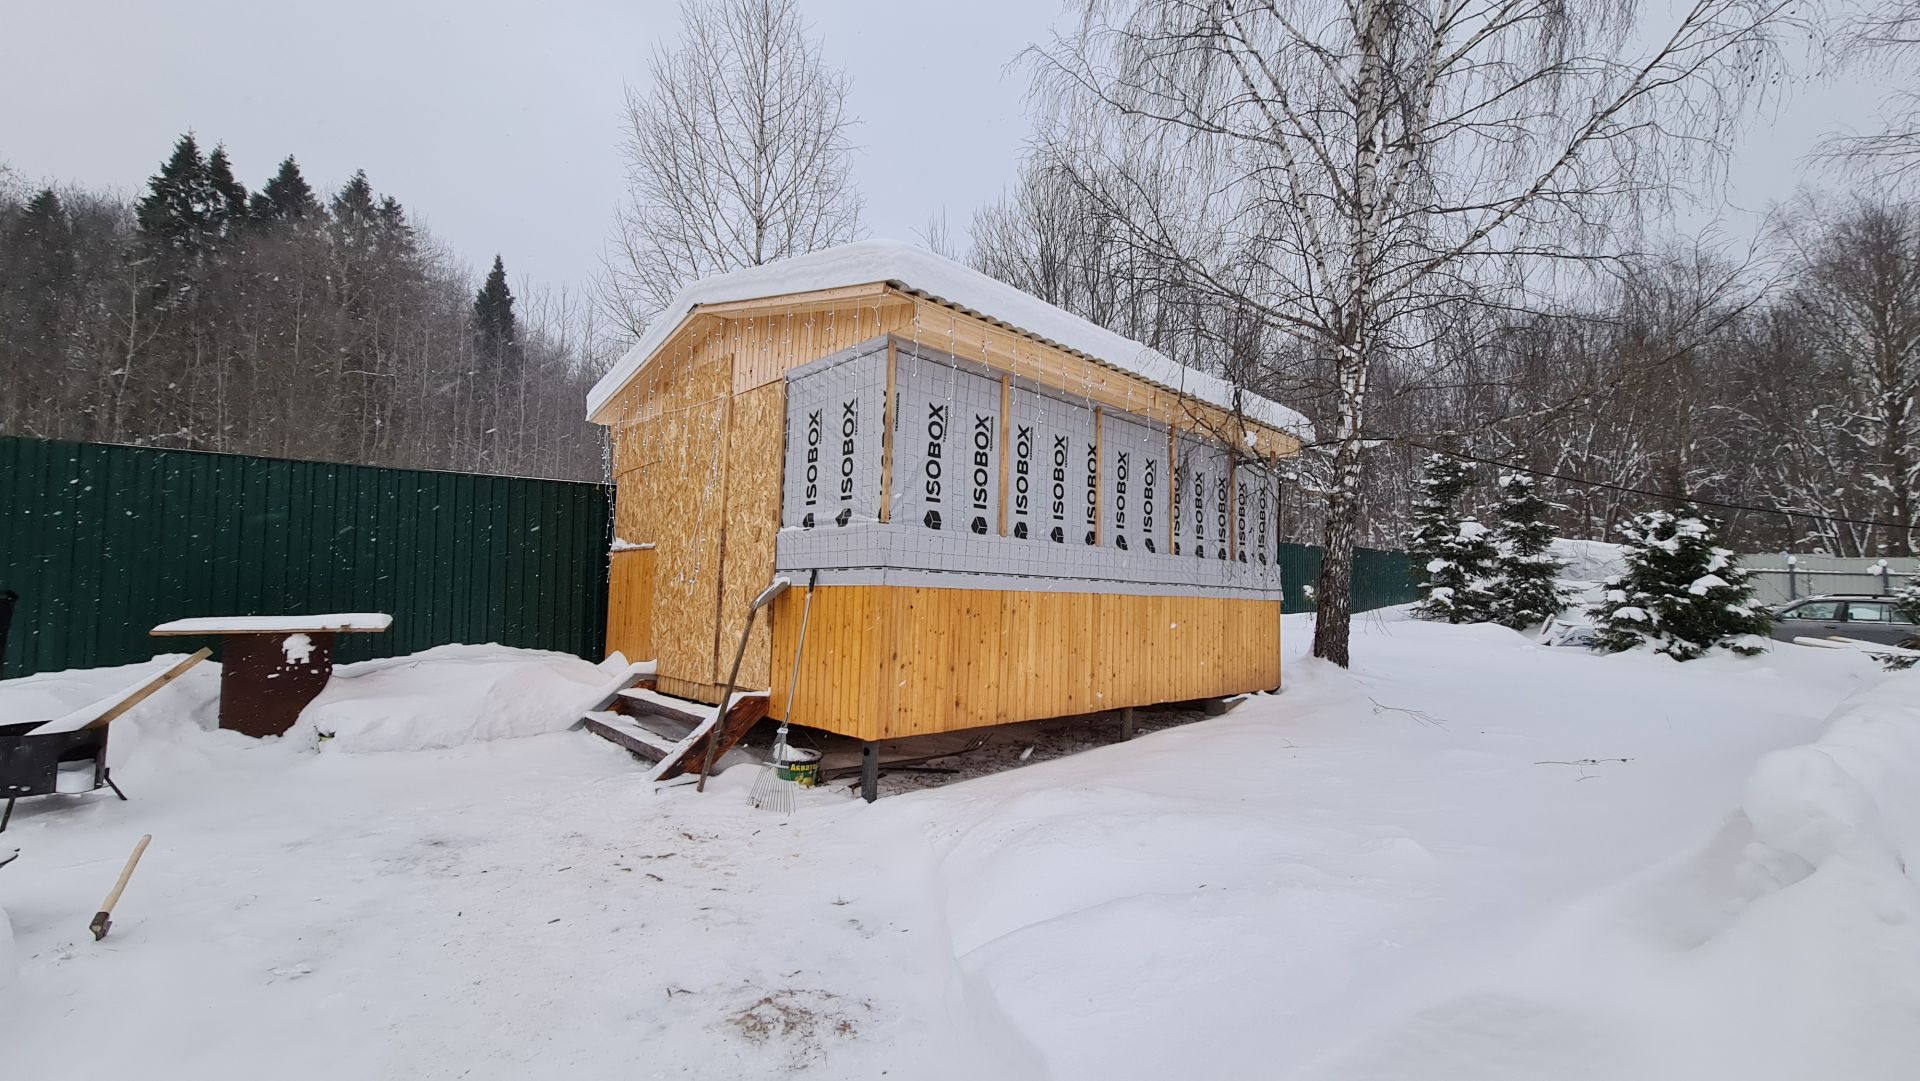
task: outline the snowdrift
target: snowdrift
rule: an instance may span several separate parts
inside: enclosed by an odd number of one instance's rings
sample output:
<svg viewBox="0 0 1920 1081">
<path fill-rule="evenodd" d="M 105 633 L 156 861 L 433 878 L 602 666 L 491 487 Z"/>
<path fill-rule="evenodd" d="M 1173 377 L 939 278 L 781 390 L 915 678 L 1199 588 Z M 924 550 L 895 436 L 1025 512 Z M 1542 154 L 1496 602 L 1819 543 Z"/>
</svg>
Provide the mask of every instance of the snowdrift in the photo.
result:
<svg viewBox="0 0 1920 1081">
<path fill-rule="evenodd" d="M 1818 741 L 1766 754 L 1749 776 L 1742 809 L 1705 843 L 1578 903 L 1483 964 L 1483 971 L 1408 1009 L 1399 1021 L 1330 1053 L 1304 1072 L 1313 1079 L 1415 1076 L 1438 1081 L 1556 1079 L 1799 1081 L 1806 1078 L 1907 1079 L 1920 1059 L 1920 882 L 1908 869 L 1920 851 L 1920 675 L 1882 680 L 1839 706 Z"/>
<path fill-rule="evenodd" d="M 338 666 L 330 685 L 303 712 L 288 738 L 328 742 L 327 747 L 353 751 L 402 751 L 450 747 L 473 741 L 524 737 L 565 730 L 599 699 L 618 672 L 570 655 L 489 645 L 446 645 L 408 656 Z"/>
<path fill-rule="evenodd" d="M 47 672 L 0 682 L 0 722 L 48 721 L 119 691 L 151 671 L 185 659 L 185 654 L 160 654 L 149 660 L 120 666 Z M 217 725 L 219 665 L 206 662 L 191 669 L 128 712 L 114 727 L 116 735 L 146 719 L 164 716 L 175 720 L 184 716 L 204 728 Z"/>
<path fill-rule="evenodd" d="M 420 750 L 565 730 L 602 696 L 626 668 L 622 659 L 599 666 L 571 655 L 491 645 L 445 645 L 407 656 L 339 665 L 328 687 L 308 706 L 286 738 L 292 742 L 353 751 Z M 115 768 L 130 760 L 152 767 L 161 759 L 173 764 L 200 757 L 215 746 L 254 747 L 260 742 L 218 730 L 219 664 L 202 663 L 115 721 L 109 755 Z M 46 673 L 0 683 L 0 716 L 10 720 L 49 719 L 96 700 L 134 680 L 157 664 L 180 658 L 168 655 L 131 665 Z"/>
</svg>

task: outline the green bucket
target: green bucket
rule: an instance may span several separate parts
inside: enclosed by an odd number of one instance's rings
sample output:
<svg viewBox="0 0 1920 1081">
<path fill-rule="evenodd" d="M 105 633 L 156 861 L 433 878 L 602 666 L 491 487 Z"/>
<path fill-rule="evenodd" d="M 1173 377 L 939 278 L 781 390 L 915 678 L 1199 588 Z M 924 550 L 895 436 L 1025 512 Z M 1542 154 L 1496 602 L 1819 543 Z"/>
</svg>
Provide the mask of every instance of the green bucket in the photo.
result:
<svg viewBox="0 0 1920 1081">
<path fill-rule="evenodd" d="M 801 788 L 814 788 L 818 779 L 821 752 L 813 750 L 788 746 L 775 764 L 776 774 L 781 780 L 794 782 Z"/>
</svg>

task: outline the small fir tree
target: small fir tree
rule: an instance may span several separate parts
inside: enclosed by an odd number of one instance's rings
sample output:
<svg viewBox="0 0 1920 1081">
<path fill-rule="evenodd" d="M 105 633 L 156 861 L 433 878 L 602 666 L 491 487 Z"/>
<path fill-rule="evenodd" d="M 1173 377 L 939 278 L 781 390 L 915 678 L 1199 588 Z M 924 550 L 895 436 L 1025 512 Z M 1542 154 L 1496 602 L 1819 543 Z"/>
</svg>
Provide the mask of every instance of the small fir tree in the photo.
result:
<svg viewBox="0 0 1920 1081">
<path fill-rule="evenodd" d="M 1895 614 L 1900 620 L 1912 623 L 1920 623 L 1920 574 L 1907 576 L 1903 585 L 1892 592 Z"/>
<path fill-rule="evenodd" d="M 1496 554 L 1490 530 L 1473 518 L 1458 515 L 1454 504 L 1472 484 L 1472 473 L 1462 462 L 1434 453 L 1423 462 L 1422 493 L 1414 507 L 1415 528 L 1409 535 L 1409 545 L 1421 596 L 1413 611 L 1419 618 L 1454 623 L 1482 622 L 1489 618 L 1489 579 L 1493 576 Z"/>
<path fill-rule="evenodd" d="M 1771 622 L 1771 612 L 1754 597 L 1750 574 L 1733 563 L 1731 552 L 1717 544 L 1720 523 L 1692 507 L 1680 515 L 1661 511 L 1639 513 L 1620 528 L 1627 540 L 1626 573 L 1608 580 L 1603 600 L 1587 613 L 1596 623 L 1598 646 L 1610 653 L 1645 645 L 1679 660 L 1691 660 L 1719 647 L 1747 656 L 1763 651 Z"/>
<path fill-rule="evenodd" d="M 1537 494 L 1532 479 L 1523 475 L 1513 474 L 1501 478 L 1498 485 L 1500 496 L 1493 514 L 1496 520 L 1495 539 L 1498 555 L 1490 603 L 1492 620 L 1517 630 L 1538 626 L 1558 615 L 1567 604 L 1571 592 L 1558 580 L 1565 566 L 1550 553 L 1556 533 L 1545 517 L 1553 505 Z"/>
<path fill-rule="evenodd" d="M 1908 577 L 1903 585 L 1892 593 L 1896 618 L 1909 623 L 1920 623 L 1920 574 Z M 1885 669 L 1896 671 L 1907 670 L 1920 663 L 1920 657 L 1909 655 L 1882 655 L 1879 661 Z M 1901 642 L 1900 646 L 1908 646 L 1910 642 Z"/>
</svg>

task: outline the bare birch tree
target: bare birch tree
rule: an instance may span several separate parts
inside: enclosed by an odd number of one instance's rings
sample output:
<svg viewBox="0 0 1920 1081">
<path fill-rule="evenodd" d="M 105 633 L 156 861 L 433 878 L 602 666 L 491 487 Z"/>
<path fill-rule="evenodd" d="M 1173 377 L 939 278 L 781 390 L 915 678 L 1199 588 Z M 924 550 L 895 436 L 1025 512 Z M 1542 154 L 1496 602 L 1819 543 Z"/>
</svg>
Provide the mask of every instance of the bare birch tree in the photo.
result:
<svg viewBox="0 0 1920 1081">
<path fill-rule="evenodd" d="M 629 203 L 619 212 L 601 283 L 602 301 L 617 330 L 637 338 L 679 287 L 699 277 L 764 263 L 856 239 L 862 203 L 851 178 L 853 120 L 847 113 L 848 80 L 824 61 L 820 41 L 810 36 L 794 0 L 692 0 L 683 7 L 684 30 L 677 49 L 656 52 L 650 64 L 652 85 L 644 92 L 628 88 L 623 152 L 628 166 Z"/>
<path fill-rule="evenodd" d="M 1810 205 L 1787 232 L 1797 263 L 1795 302 L 1832 386 L 1846 394 L 1845 404 L 1821 419 L 1858 448 L 1858 474 L 1879 497 L 1881 555 L 1912 555 L 1912 530 L 1920 511 L 1920 417 L 1914 414 L 1920 394 L 1920 206 L 1860 199 L 1823 222 Z"/>
<path fill-rule="evenodd" d="M 1920 76 L 1916 76 L 1916 60 L 1920 60 L 1920 0 L 1871 0 L 1841 18 L 1838 40 L 1842 60 L 1852 66 L 1864 68 L 1887 80 L 1880 105 L 1878 130 L 1832 135 L 1823 144 L 1824 155 L 1854 167 L 1876 180 L 1898 182 L 1920 179 Z"/>
<path fill-rule="evenodd" d="M 1321 440 L 1333 456 L 1314 654 L 1348 664 L 1352 560 L 1371 440 L 1368 404 L 1377 365 L 1395 355 L 1414 365 L 1429 351 L 1435 322 L 1452 319 L 1462 303 L 1518 306 L 1554 287 L 1546 269 L 1619 251 L 1645 207 L 1693 185 L 1710 169 L 1755 89 L 1771 82 L 1772 34 L 1786 23 L 1785 0 L 1691 0 L 1678 6 L 1615 0 L 1086 0 L 1077 29 L 1040 52 L 1041 90 L 1058 115 L 1086 116 L 1056 149 L 1091 193 L 1114 203 L 1171 175 L 1187 197 L 1127 218 L 1124 236 L 1233 309 L 1254 312 L 1324 368 L 1331 399 Z"/>
</svg>

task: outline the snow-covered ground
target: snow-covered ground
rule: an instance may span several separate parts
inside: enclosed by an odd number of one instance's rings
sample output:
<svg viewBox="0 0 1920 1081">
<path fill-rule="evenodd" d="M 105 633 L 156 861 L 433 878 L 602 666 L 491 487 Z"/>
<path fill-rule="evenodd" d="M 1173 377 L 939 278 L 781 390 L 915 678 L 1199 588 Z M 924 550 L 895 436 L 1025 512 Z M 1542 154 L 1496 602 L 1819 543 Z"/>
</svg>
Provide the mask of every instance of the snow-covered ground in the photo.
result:
<svg viewBox="0 0 1920 1081">
<path fill-rule="evenodd" d="M 88 796 L 24 800 L 0 846 L 24 851 L 0 876 L 18 955 L 18 977 L 0 993 L 0 1040 L 9 1076 L 520 1078 L 775 1077 L 1016 1079 L 1218 1077 L 1503 1079 L 1910 1078 L 1920 1057 L 1920 893 L 1905 870 L 1920 848 L 1920 672 L 1883 676 L 1865 657 L 1804 649 L 1691 663 L 1543 648 L 1511 631 L 1361 619 L 1351 674 L 1295 657 L 1282 695 L 1255 697 L 1225 716 L 864 806 L 823 788 L 786 819 L 749 808 L 752 767 L 729 769 L 708 788 L 653 791 L 624 752 L 579 732 L 550 731 L 602 672 L 549 654 L 482 659 L 461 650 L 374 665 L 335 686 L 289 739 L 263 742 L 206 730 L 213 677 L 204 665 L 115 725 L 116 774 L 134 801 Z M 155 837 L 103 943 L 85 926 L 135 838 Z M 68 700 L 112 679 L 108 673 L 0 684 L 0 708 Z M 479 689 L 439 706 L 414 693 L 439 673 Z M 1289 653 L 1304 651 L 1308 625 L 1289 618 Z M 489 712 L 487 687 L 519 705 Z"/>
</svg>

